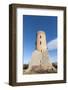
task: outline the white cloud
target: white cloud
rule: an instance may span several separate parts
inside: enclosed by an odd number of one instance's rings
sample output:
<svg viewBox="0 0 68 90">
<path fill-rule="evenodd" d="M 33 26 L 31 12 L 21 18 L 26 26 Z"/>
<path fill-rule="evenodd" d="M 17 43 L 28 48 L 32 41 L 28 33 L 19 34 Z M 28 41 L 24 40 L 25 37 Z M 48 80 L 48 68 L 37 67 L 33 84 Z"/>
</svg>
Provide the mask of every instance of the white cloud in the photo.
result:
<svg viewBox="0 0 68 90">
<path fill-rule="evenodd" d="M 49 41 L 47 45 L 48 49 L 48 50 L 52 50 L 57 49 L 57 39 L 53 39 L 55 40 L 51 40 L 50 43 Z"/>
</svg>

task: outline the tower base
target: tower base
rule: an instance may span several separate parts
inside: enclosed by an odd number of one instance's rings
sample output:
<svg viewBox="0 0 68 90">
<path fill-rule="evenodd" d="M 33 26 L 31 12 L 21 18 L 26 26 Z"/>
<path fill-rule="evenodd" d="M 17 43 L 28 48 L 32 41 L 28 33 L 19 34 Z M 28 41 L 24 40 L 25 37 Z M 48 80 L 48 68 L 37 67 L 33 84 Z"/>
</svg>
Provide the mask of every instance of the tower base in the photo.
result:
<svg viewBox="0 0 68 90">
<path fill-rule="evenodd" d="M 43 52 L 41 52 L 37 50 L 36 50 L 32 53 L 32 57 L 30 62 L 29 63 L 28 69 L 26 70 L 24 70 L 24 74 L 32 74 L 36 73 L 34 74 L 39 73 L 56 73 L 57 71 L 57 70 L 52 64 L 51 60 L 50 60 L 48 55 L 48 51 L 46 50 Z"/>
</svg>

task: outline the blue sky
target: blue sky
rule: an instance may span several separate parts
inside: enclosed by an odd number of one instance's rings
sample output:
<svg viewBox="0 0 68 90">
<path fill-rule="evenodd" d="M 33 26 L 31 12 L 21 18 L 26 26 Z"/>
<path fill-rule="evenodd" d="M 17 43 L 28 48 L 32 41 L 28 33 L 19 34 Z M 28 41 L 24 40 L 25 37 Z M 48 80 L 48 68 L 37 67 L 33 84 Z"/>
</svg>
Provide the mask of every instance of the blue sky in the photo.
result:
<svg viewBox="0 0 68 90">
<path fill-rule="evenodd" d="M 23 47 L 24 53 L 24 58 L 23 56 L 24 60 L 24 63 L 28 63 L 31 58 L 32 54 L 32 53 L 35 49 L 36 35 L 36 34 L 38 31 L 42 31 L 46 32 L 46 40 L 48 45 L 48 49 L 50 46 L 50 49 L 48 50 L 49 54 L 49 58 L 50 57 L 52 62 L 56 62 L 57 58 L 57 47 L 53 49 L 54 42 L 57 40 L 57 17 L 55 16 L 39 16 L 27 15 L 23 15 L 23 29 L 24 35 L 23 33 L 24 41 L 23 39 L 24 45 L 24 49 Z M 52 45 L 52 50 L 51 48 Z"/>
</svg>

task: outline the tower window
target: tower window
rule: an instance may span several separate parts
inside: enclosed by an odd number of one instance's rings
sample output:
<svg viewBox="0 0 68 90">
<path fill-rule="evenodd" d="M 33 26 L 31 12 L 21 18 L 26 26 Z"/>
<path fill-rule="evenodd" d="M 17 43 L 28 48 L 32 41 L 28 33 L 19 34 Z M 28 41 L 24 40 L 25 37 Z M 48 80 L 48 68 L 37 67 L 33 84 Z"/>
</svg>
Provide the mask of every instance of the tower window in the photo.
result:
<svg viewBox="0 0 68 90">
<path fill-rule="evenodd" d="M 40 44 L 41 46 L 41 42 L 40 40 Z"/>
<path fill-rule="evenodd" d="M 41 34 L 40 37 L 41 39 Z"/>
</svg>

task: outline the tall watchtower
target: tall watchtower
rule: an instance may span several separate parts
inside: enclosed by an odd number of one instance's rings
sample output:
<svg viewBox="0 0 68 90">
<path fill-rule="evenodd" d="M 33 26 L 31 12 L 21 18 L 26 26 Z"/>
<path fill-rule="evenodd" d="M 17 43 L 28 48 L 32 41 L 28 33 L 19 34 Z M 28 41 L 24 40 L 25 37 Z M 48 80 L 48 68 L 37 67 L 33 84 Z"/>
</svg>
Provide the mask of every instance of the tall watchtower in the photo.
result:
<svg viewBox="0 0 68 90">
<path fill-rule="evenodd" d="M 46 36 L 45 32 L 41 31 L 38 31 L 37 34 L 37 38 L 36 45 L 36 49 L 41 52 L 45 51 L 47 47 L 46 44 Z"/>
<path fill-rule="evenodd" d="M 36 51 L 35 49 L 32 53 L 31 61 L 29 62 L 29 66 L 26 72 L 27 73 L 34 73 L 32 72 L 36 73 L 40 72 L 41 73 L 45 72 L 45 73 L 49 71 L 49 72 L 53 71 L 51 72 L 57 72 L 57 71 L 52 64 L 52 63 L 49 58 L 48 53 L 46 42 L 46 36 L 45 32 L 41 31 L 39 31 L 37 32 L 36 45 Z M 40 52 L 41 52 L 41 53 L 40 54 Z"/>
</svg>

